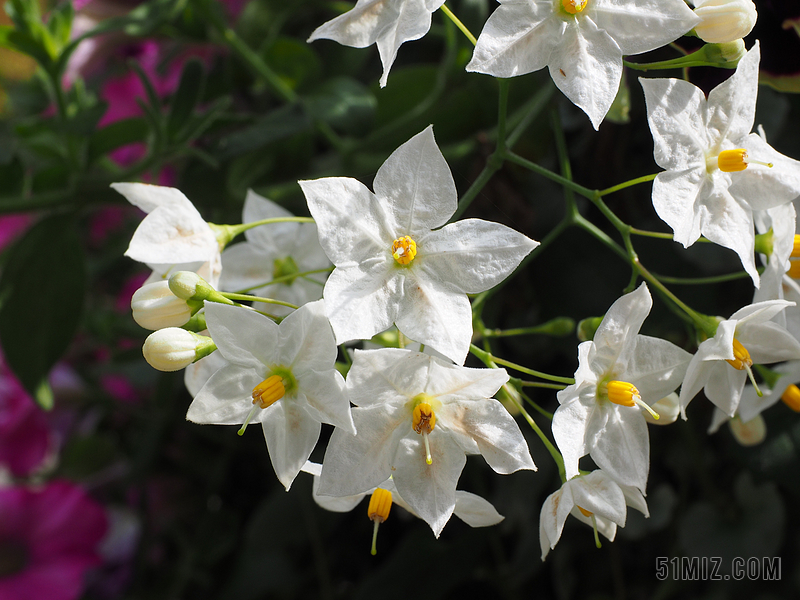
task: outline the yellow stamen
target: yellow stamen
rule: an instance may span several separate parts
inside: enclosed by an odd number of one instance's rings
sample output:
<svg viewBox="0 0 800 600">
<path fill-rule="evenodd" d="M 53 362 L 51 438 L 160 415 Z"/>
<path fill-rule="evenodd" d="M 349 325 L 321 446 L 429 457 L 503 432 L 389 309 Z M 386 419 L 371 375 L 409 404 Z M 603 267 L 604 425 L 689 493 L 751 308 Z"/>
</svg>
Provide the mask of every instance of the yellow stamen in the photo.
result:
<svg viewBox="0 0 800 600">
<path fill-rule="evenodd" d="M 793 384 L 788 386 L 781 397 L 781 400 L 792 410 L 796 412 L 800 412 L 800 388 L 796 385 Z"/>
<path fill-rule="evenodd" d="M 588 0 L 561 0 L 563 8 L 567 13 L 572 14 L 576 14 L 584 10 L 588 4 Z"/>
<path fill-rule="evenodd" d="M 285 388 L 283 382 L 282 377 L 278 375 L 272 375 L 257 385 L 253 390 L 252 394 L 253 404 L 259 404 L 261 409 L 266 409 L 280 399 L 285 395 Z"/>
<path fill-rule="evenodd" d="M 733 344 L 733 349 L 734 359 L 725 361 L 738 370 L 745 370 L 746 366 L 749 367 L 753 365 L 753 363 L 749 353 L 745 347 L 734 337 Z"/>
<path fill-rule="evenodd" d="M 285 389 L 282 377 L 277 375 L 272 375 L 257 385 L 252 392 L 253 407 L 249 412 L 242 426 L 238 432 L 239 437 L 243 435 L 248 425 L 258 408 L 265 409 L 281 399 L 285 394 Z"/>
<path fill-rule="evenodd" d="M 404 266 L 412 262 L 417 253 L 417 246 L 415 241 L 408 236 L 404 236 L 395 240 L 392 245 L 392 255 L 399 264 Z"/>
<path fill-rule="evenodd" d="M 774 163 L 767 163 L 748 159 L 748 155 L 745 149 L 740 148 L 736 149 L 725 150 L 720 153 L 717 158 L 718 168 L 724 172 L 735 172 L 745 170 L 749 164 L 758 164 L 772 168 Z"/>
<path fill-rule="evenodd" d="M 428 465 L 432 464 L 432 460 L 428 436 L 434 428 L 436 421 L 436 416 L 430 404 L 426 402 L 421 402 L 414 407 L 412 417 L 412 427 L 416 433 L 422 434 L 426 452 L 426 462 Z"/>
<path fill-rule="evenodd" d="M 585 509 L 579 506 L 577 506 L 577 507 L 583 516 L 590 518 L 593 514 L 592 512 Z"/>
<path fill-rule="evenodd" d="M 753 362 L 747 349 L 735 337 L 732 344 L 733 348 L 734 360 L 725 359 L 729 364 L 738 370 L 745 370 L 749 378 L 759 397 L 763 397 L 763 394 L 758 386 L 751 369 Z"/>
<path fill-rule="evenodd" d="M 368 516 L 374 523 L 373 535 L 371 553 L 374 556 L 377 552 L 376 547 L 377 533 L 379 524 L 384 522 L 388 518 L 392 503 L 392 495 L 390 491 L 378 487 L 371 496 L 368 508 Z"/>
<path fill-rule="evenodd" d="M 790 260 L 790 266 L 787 273 L 790 277 L 796 279 L 800 279 L 800 260 Z"/>
<path fill-rule="evenodd" d="M 657 420 L 661 417 L 648 404 L 643 401 L 637 388 L 633 384 L 623 381 L 613 380 L 608 383 L 607 390 L 608 400 L 616 404 L 629 407 L 638 406 L 650 413 L 653 418 Z"/>
</svg>

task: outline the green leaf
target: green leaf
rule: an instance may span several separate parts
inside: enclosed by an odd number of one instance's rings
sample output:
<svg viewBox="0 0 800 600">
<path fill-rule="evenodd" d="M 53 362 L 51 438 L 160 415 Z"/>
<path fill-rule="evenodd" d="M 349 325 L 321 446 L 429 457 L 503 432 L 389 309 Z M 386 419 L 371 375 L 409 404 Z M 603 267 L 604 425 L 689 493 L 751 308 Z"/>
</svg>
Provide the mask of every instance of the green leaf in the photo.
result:
<svg viewBox="0 0 800 600">
<path fill-rule="evenodd" d="M 289 105 L 274 111 L 257 121 L 251 127 L 235 133 L 224 139 L 220 143 L 218 158 L 223 159 L 231 158 L 263 147 L 270 143 L 287 138 L 310 128 L 311 122 L 306 114 L 299 106 Z"/>
<path fill-rule="evenodd" d="M 8 364 L 23 385 L 45 409 L 52 407 L 52 393 L 47 385 L 47 374 L 63 354 L 76 332 L 82 313 L 86 285 L 85 262 L 75 220 L 63 215 L 53 215 L 38 222 L 10 249 L 5 269 L 0 280 L 0 341 Z"/>
<path fill-rule="evenodd" d="M 114 150 L 132 143 L 143 142 L 147 137 L 149 130 L 147 122 L 144 118 L 133 118 L 117 121 L 95 132 L 90 138 L 88 147 L 87 160 L 89 164 Z"/>
<path fill-rule="evenodd" d="M 328 123 L 338 129 L 349 133 L 364 134 L 369 130 L 377 107 L 377 100 L 367 87 L 354 79 L 343 77 L 328 80 L 310 96 L 306 100 L 306 105 L 310 113 L 315 117 Z"/>
<path fill-rule="evenodd" d="M 264 54 L 264 60 L 292 90 L 296 90 L 305 84 L 317 81 L 321 73 L 321 63 L 315 52 L 305 42 L 283 37 L 276 40 L 267 50 Z"/>
<path fill-rule="evenodd" d="M 175 139 L 182 128 L 190 119 L 196 106 L 202 95 L 204 83 L 204 75 L 202 63 L 196 59 L 191 59 L 186 62 L 183 69 L 178 87 L 172 99 L 167 124 L 168 139 Z"/>
</svg>

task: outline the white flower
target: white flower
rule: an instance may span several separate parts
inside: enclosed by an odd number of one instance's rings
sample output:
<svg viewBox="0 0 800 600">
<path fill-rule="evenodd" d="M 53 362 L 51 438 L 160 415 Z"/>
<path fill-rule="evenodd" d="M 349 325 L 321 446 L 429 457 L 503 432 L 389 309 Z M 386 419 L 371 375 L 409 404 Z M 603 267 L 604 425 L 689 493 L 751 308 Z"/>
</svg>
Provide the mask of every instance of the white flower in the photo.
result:
<svg viewBox="0 0 800 600">
<path fill-rule="evenodd" d="M 413 340 L 431 346 L 460 365 L 464 363 L 472 335 L 472 315 L 467 293 L 479 293 L 501 282 L 538 243 L 505 226 L 476 219 L 469 219 L 445 225 L 457 208 L 457 195 L 452 176 L 429 127 L 398 148 L 379 169 L 374 182 L 375 194 L 352 178 L 329 178 L 299 182 L 307 198 L 309 209 L 317 224 L 323 249 L 336 267 L 323 288 L 326 310 L 339 344 L 354 339 L 368 339 L 395 323 L 401 332 Z"/>
<path fill-rule="evenodd" d="M 346 430 L 348 437 L 355 433 L 342 377 L 334 367 L 337 351 L 332 332 L 324 314 L 322 301 L 307 304 L 284 319 L 279 326 L 269 319 L 247 308 L 208 303 L 205 309 L 208 329 L 220 352 L 228 363 L 214 372 L 196 396 L 187 413 L 187 419 L 197 423 L 230 424 L 246 424 L 250 421 L 261 422 L 271 460 L 278 477 L 287 490 L 316 445 L 323 422 Z"/>
<path fill-rule="evenodd" d="M 704 41 L 710 43 L 727 43 L 744 37 L 752 31 L 757 19 L 756 8 L 752 0 L 694 0 L 695 14 L 703 20 L 694 29 L 697 35 Z"/>
<path fill-rule="evenodd" d="M 197 272 L 216 288 L 221 270 L 220 246 L 214 231 L 183 193 L 174 188 L 138 183 L 115 183 L 110 186 L 124 196 L 130 203 L 144 211 L 147 215 L 134 233 L 125 255 L 146 265 L 154 271 L 154 279 L 167 279 L 171 272 L 184 270 Z"/>
<path fill-rule="evenodd" d="M 673 41 L 691 29 L 699 20 L 682 0 L 500 0 L 500 5 L 490 17 L 480 35 L 467 71 L 475 71 L 499 77 L 511 77 L 536 71 L 547 66 L 556 85 L 572 102 L 586 112 L 596 130 L 599 126 L 616 97 L 622 73 L 622 57 L 652 50 Z"/>
<path fill-rule="evenodd" d="M 443 5 L 445 0 L 358 0 L 354 8 L 317 28 L 306 41 L 311 42 L 317 39 L 330 39 L 347 46 L 361 48 L 376 44 L 380 55 L 384 70 L 380 80 L 380 86 L 385 88 L 390 69 L 397 55 L 398 49 L 404 42 L 419 39 L 427 33 L 431 25 L 431 14 Z"/>
<path fill-rule="evenodd" d="M 158 330 L 148 336 L 143 346 L 143 354 L 146 361 L 154 368 L 161 371 L 170 372 L 180 370 L 215 351 L 215 346 L 210 338 L 176 327 L 167 327 Z"/>
<path fill-rule="evenodd" d="M 564 483 L 559 490 L 549 496 L 543 504 L 540 515 L 540 542 L 543 560 L 560 539 L 566 519 L 570 514 L 579 520 L 593 526 L 610 541 L 614 540 L 617 527 L 625 527 L 628 504 L 649 517 L 647 505 L 642 493 L 638 488 L 619 484 L 601 470 L 595 470 L 588 474 L 575 476 Z"/>
<path fill-rule="evenodd" d="M 654 159 L 665 171 L 654 179 L 652 199 L 657 213 L 674 230 L 674 239 L 687 247 L 702 235 L 714 242 L 737 252 L 745 269 L 758 287 L 759 279 L 754 260 L 753 211 L 771 208 L 789 202 L 800 194 L 800 163 L 778 153 L 757 134 L 752 133 L 758 84 L 759 47 L 757 43 L 740 61 L 734 75 L 710 92 L 707 100 L 700 89 L 685 81 L 674 79 L 640 79 L 645 93 L 648 117 L 655 144 Z"/>
<path fill-rule="evenodd" d="M 357 351 L 347 378 L 347 384 L 358 434 L 354 437 L 337 430 L 333 433 L 324 458 L 319 491 L 322 495 L 349 496 L 363 493 L 382 484 L 391 475 L 401 496 L 415 513 L 429 524 L 437 537 L 454 511 L 456 486 L 468 454 L 482 454 L 487 463 L 498 473 L 507 474 L 520 469 L 535 469 L 525 440 L 517 424 L 505 408 L 491 396 L 508 380 L 508 375 L 503 369 L 476 369 L 456 366 L 427 355 L 401 349 L 381 349 L 369 351 Z"/>
<path fill-rule="evenodd" d="M 592 341 L 583 342 L 578 347 L 579 365 L 575 375 L 575 383 L 557 394 L 560 405 L 554 413 L 552 429 L 557 444 L 563 455 L 567 479 L 579 475 L 578 460 L 589 453 L 595 463 L 621 484 L 635 486 L 644 492 L 649 468 L 649 435 L 647 425 L 641 409 L 657 402 L 675 390 L 682 380 L 690 359 L 689 354 L 668 341 L 637 334 L 653 303 L 645 283 L 634 291 L 621 297 L 609 308 Z"/>
<path fill-rule="evenodd" d="M 687 369 L 680 396 L 682 414 L 685 420 L 685 410 L 689 403 L 700 390 L 704 389 L 707 398 L 731 418 L 737 411 L 749 368 L 754 364 L 765 364 L 796 359 L 800 359 L 800 343 L 784 328 L 770 320 L 792 303 L 780 300 L 753 303 L 734 313 L 730 318 L 719 323 L 715 336 L 702 342 Z"/>
<path fill-rule="evenodd" d="M 320 299 L 327 273 L 319 273 L 296 278 L 284 279 L 279 283 L 269 285 L 273 279 L 303 272 L 328 268 L 330 264 L 319 243 L 316 225 L 312 223 L 282 222 L 255 227 L 244 232 L 246 241 L 228 247 L 222 254 L 222 275 L 220 279 L 220 288 L 230 291 L 248 290 L 252 294 L 284 301 L 299 306 Z M 291 217 L 292 213 L 249 189 L 245 200 L 242 218 L 244 224 L 272 218 Z M 291 309 L 278 305 L 259 304 L 259 308 L 277 316 L 286 316 Z"/>
<path fill-rule="evenodd" d="M 392 502 L 403 508 L 415 516 L 419 517 L 398 492 L 395 483 L 391 477 L 374 488 L 364 492 L 350 496 L 339 497 L 319 495 L 318 491 L 322 465 L 307 461 L 302 470 L 314 475 L 313 490 L 313 498 L 318 505 L 327 510 L 334 512 L 349 512 L 359 504 L 366 495 L 371 494 L 378 488 L 392 492 Z M 480 496 L 461 490 L 455 490 L 455 506 L 453 514 L 472 527 L 482 527 L 494 525 L 502 521 L 504 517 L 498 513 L 492 504 Z"/>
</svg>

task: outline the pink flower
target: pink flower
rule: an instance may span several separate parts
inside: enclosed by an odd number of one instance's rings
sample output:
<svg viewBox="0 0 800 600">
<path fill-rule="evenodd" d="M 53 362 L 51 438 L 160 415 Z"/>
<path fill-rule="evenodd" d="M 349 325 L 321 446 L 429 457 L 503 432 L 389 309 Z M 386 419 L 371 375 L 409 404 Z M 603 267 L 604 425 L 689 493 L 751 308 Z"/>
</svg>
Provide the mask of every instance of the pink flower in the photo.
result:
<svg viewBox="0 0 800 600">
<path fill-rule="evenodd" d="M 16 380 L 7 375 L 0 375 L 0 463 L 6 465 L 13 475 L 19 477 L 26 477 L 41 464 L 51 446 L 50 431 L 46 417 Z"/>
<path fill-rule="evenodd" d="M 65 481 L 57 481 L 40 488 L 17 487 L 0 489 L 0 600 L 74 600 L 83 592 L 85 571 L 101 563 L 96 549 L 107 531 L 107 520 L 104 508 L 87 495 L 80 487 Z"/>
</svg>

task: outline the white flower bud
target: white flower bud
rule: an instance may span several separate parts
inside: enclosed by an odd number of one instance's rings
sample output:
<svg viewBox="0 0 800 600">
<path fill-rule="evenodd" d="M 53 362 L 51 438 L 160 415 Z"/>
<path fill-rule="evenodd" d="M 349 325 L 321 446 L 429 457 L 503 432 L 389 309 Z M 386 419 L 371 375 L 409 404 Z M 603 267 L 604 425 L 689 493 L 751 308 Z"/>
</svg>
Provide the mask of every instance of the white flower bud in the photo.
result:
<svg viewBox="0 0 800 600">
<path fill-rule="evenodd" d="M 661 417 L 657 420 L 655 419 L 646 412 L 642 413 L 645 419 L 649 423 L 659 425 L 668 425 L 675 422 L 680 412 L 679 396 L 673 392 L 655 403 L 650 407 Z"/>
<path fill-rule="evenodd" d="M 144 285 L 132 295 L 131 306 L 134 320 L 144 329 L 157 330 L 167 327 L 178 327 L 183 325 L 191 319 L 192 311 L 185 301 L 177 297 L 171 290 L 167 281 L 160 281 Z"/>
<path fill-rule="evenodd" d="M 176 371 L 184 368 L 214 351 L 216 347 L 211 338 L 203 336 L 175 327 L 169 327 L 157 331 L 148 336 L 143 347 L 143 354 L 146 361 L 154 368 L 161 371 Z"/>
<path fill-rule="evenodd" d="M 191 271 L 179 271 L 170 277 L 168 281 L 169 287 L 173 294 L 182 299 L 187 300 L 193 299 L 198 291 L 198 286 L 200 286 L 201 290 L 210 287 L 204 279 L 196 273 Z"/>
<path fill-rule="evenodd" d="M 696 35 L 708 43 L 725 43 L 740 39 L 750 33 L 754 26 L 757 19 L 757 14 L 755 6 L 752 0 L 696 0 L 694 13 L 703 20 L 695 28 Z"/>
<path fill-rule="evenodd" d="M 759 414 L 747 422 L 743 422 L 738 415 L 728 421 L 731 432 L 736 440 L 739 444 L 746 447 L 758 445 L 763 442 L 766 437 L 766 425 L 762 416 Z"/>
</svg>

